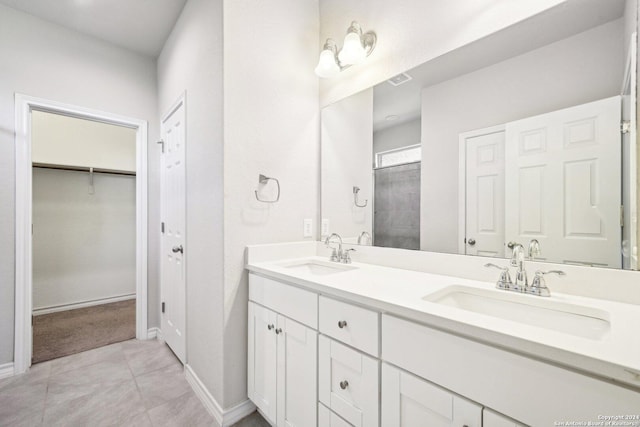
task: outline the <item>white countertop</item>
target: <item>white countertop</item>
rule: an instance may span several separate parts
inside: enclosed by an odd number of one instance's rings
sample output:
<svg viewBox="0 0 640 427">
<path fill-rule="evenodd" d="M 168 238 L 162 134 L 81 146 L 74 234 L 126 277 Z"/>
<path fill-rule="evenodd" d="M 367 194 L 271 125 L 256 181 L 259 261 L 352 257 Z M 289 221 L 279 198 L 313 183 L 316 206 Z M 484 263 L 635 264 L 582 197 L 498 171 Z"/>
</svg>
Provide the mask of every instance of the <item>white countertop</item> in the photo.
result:
<svg viewBox="0 0 640 427">
<path fill-rule="evenodd" d="M 323 257 L 311 257 L 282 259 L 267 261 L 250 261 L 246 266 L 249 271 L 326 295 L 345 299 L 391 314 L 412 320 L 468 338 L 542 360 L 552 362 L 568 368 L 593 374 L 606 379 L 610 378 L 640 389 L 640 307 L 636 305 L 552 292 L 550 298 L 517 294 L 517 298 L 527 298 L 565 303 L 601 310 L 609 313 L 610 331 L 600 339 L 592 339 L 503 319 L 437 303 L 424 300 L 425 296 L 453 285 L 458 285 L 494 291 L 496 284 L 448 276 L 355 262 L 349 265 L 357 268 L 334 274 L 318 275 L 287 268 L 287 263 L 305 260 L 328 261 Z M 496 270 L 496 279 L 500 273 Z"/>
</svg>

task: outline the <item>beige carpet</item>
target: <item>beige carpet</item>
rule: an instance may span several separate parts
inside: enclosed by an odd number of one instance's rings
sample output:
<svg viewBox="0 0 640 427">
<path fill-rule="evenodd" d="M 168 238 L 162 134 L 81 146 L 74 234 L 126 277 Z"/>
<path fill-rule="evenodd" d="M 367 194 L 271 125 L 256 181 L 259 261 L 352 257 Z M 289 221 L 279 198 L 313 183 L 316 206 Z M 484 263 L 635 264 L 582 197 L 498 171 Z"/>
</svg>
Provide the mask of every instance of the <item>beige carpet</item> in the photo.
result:
<svg viewBox="0 0 640 427">
<path fill-rule="evenodd" d="M 36 316 L 33 322 L 33 351 L 32 364 L 69 355 L 110 344 L 135 338 L 135 299 L 77 309 Z"/>
</svg>

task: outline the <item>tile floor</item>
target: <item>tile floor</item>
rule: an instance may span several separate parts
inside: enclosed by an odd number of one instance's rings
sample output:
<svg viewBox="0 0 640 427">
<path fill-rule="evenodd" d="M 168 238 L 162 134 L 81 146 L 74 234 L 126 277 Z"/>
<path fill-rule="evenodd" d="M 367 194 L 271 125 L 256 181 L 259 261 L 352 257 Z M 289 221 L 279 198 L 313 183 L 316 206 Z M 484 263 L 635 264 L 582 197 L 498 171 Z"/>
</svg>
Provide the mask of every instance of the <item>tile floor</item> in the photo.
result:
<svg viewBox="0 0 640 427">
<path fill-rule="evenodd" d="M 185 379 L 181 364 L 165 344 L 158 340 L 143 341 L 131 340 L 34 365 L 28 373 L 0 380 L 0 426 L 176 426 L 219 426 L 198 399 Z M 234 426 L 241 427 L 269 427 L 268 423 L 255 412 Z"/>
</svg>

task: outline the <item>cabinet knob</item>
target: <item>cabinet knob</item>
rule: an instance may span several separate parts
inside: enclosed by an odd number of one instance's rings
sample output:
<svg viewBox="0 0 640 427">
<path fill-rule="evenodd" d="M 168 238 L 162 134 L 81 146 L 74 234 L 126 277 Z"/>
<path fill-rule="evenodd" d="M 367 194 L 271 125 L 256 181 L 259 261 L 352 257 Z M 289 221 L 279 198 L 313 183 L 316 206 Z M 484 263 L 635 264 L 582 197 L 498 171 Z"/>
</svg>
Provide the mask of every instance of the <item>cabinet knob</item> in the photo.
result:
<svg viewBox="0 0 640 427">
<path fill-rule="evenodd" d="M 278 334 L 282 333 L 282 329 L 281 328 L 277 328 L 275 331 L 276 334 Z"/>
<path fill-rule="evenodd" d="M 341 389 L 344 390 L 348 387 L 349 384 L 348 381 L 344 380 L 339 383 Z"/>
<path fill-rule="evenodd" d="M 267 326 L 268 330 L 272 330 L 274 327 L 274 325 L 270 324 L 268 325 Z"/>
<path fill-rule="evenodd" d="M 339 321 L 338 323 L 338 327 L 341 328 L 341 329 L 346 327 L 347 326 L 347 322 L 343 320 L 344 321 Z"/>
</svg>

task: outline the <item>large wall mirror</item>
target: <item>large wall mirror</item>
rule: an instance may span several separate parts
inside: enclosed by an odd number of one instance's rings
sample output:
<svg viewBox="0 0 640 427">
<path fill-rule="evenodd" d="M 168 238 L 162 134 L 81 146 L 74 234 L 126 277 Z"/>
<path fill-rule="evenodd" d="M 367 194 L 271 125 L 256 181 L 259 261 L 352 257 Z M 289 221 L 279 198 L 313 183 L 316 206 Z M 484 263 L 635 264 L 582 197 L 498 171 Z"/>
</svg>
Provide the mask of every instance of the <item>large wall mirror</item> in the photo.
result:
<svg viewBox="0 0 640 427">
<path fill-rule="evenodd" d="M 532 258 L 550 262 L 638 270 L 637 243 L 638 153 L 636 147 L 636 0 L 572 0 L 492 35 L 423 64 L 382 83 L 323 108 L 321 118 L 321 213 L 324 233 L 338 232 L 346 242 L 459 254 L 509 257 L 513 246 L 520 243 Z"/>
</svg>

